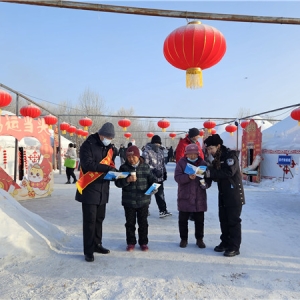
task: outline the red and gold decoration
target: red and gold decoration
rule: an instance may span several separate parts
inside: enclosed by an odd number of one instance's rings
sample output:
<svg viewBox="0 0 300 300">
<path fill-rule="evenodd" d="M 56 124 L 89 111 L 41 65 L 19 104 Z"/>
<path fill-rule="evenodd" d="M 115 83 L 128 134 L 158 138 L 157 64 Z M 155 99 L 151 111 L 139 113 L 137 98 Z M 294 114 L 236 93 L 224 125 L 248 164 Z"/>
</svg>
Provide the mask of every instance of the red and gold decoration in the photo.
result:
<svg viewBox="0 0 300 300">
<path fill-rule="evenodd" d="M 3 161 L 4 169 L 6 169 L 7 161 L 7 151 L 5 150 L 3 150 Z"/>
<path fill-rule="evenodd" d="M 203 138 L 205 133 L 204 130 L 200 130 L 199 132 L 199 136 L 202 138 Z"/>
<path fill-rule="evenodd" d="M 157 125 L 159 126 L 157 127 L 160 127 L 164 133 L 166 131 L 166 127 L 167 129 L 170 125 L 170 122 L 168 121 L 169 120 L 163 119 L 159 121 L 158 121 Z"/>
<path fill-rule="evenodd" d="M 127 126 L 128 128 L 131 124 L 131 121 L 129 119 L 125 118 L 123 119 L 122 119 L 118 121 L 118 125 L 123 128 L 123 131 L 126 131 L 127 130 Z"/>
<path fill-rule="evenodd" d="M 205 121 L 203 124 L 204 128 L 206 128 L 210 134 L 211 132 L 212 134 L 212 130 L 216 125 L 216 123 L 214 121 L 208 120 L 209 121 Z"/>
<path fill-rule="evenodd" d="M 211 131 L 211 135 L 218 133 L 216 132 L 218 131 L 214 128 L 212 128 Z"/>
<path fill-rule="evenodd" d="M 248 125 L 250 121 L 251 120 L 243 120 L 240 125 L 241 125 L 241 126 L 244 130 Z"/>
<path fill-rule="evenodd" d="M 85 131 L 83 129 L 81 135 L 85 140 L 86 138 L 89 134 L 88 131 Z"/>
<path fill-rule="evenodd" d="M 88 130 L 88 126 L 89 128 L 93 123 L 93 122 L 90 118 L 86 117 L 84 118 L 79 120 L 79 124 L 80 124 L 86 132 Z"/>
<path fill-rule="evenodd" d="M 57 117 L 54 116 L 50 114 L 48 115 L 47 115 L 43 117 L 45 121 L 45 122 L 49 127 L 49 129 L 52 129 L 52 125 L 55 125 L 56 124 L 58 120 Z"/>
<path fill-rule="evenodd" d="M 131 137 L 131 133 L 127 132 L 125 133 L 124 134 L 124 135 L 127 140 Z"/>
<path fill-rule="evenodd" d="M 176 133 L 173 132 L 168 135 L 172 138 L 170 139 L 174 139 L 176 137 Z"/>
<path fill-rule="evenodd" d="M 41 111 L 40 108 L 32 104 L 28 104 L 30 105 L 24 106 L 20 109 L 20 114 L 25 117 L 37 118 L 41 115 Z"/>
<path fill-rule="evenodd" d="M 67 130 L 67 132 L 71 135 L 69 136 L 73 136 L 74 132 L 75 134 L 77 129 L 75 126 L 71 125 Z"/>
<path fill-rule="evenodd" d="M 299 107 L 295 109 L 291 112 L 290 116 L 291 114 L 291 118 L 292 118 L 297 121 L 298 121 L 298 125 L 300 126 L 300 107 Z"/>
<path fill-rule="evenodd" d="M 76 129 L 75 134 L 79 137 L 83 136 L 82 135 L 82 131 L 84 130 L 80 129 Z"/>
<path fill-rule="evenodd" d="M 67 131 L 70 126 L 71 125 L 65 122 L 61 122 L 63 123 L 60 123 L 60 129 L 62 132 L 62 134 L 66 134 Z"/>
<path fill-rule="evenodd" d="M 0 90 L 0 116 L 1 114 L 1 108 L 4 107 L 8 106 L 11 102 L 12 100 L 12 96 L 7 92 L 3 90 Z"/>
<path fill-rule="evenodd" d="M 150 132 L 149 133 L 148 131 L 147 136 L 150 140 L 154 135 L 154 133 Z"/>
<path fill-rule="evenodd" d="M 231 136 L 233 136 L 233 133 L 237 130 L 237 126 L 233 125 L 234 124 L 230 124 L 226 126 L 225 129 L 226 131 L 230 133 Z"/>
<path fill-rule="evenodd" d="M 202 70 L 209 68 L 218 63 L 224 55 L 226 51 L 226 42 L 222 33 L 214 27 L 202 24 L 198 21 L 193 21 L 184 26 L 180 27 L 171 32 L 165 40 L 163 47 L 163 52 L 166 59 L 172 66 L 182 70 L 186 70 L 186 87 L 191 88 L 197 88 L 202 87 Z"/>
</svg>

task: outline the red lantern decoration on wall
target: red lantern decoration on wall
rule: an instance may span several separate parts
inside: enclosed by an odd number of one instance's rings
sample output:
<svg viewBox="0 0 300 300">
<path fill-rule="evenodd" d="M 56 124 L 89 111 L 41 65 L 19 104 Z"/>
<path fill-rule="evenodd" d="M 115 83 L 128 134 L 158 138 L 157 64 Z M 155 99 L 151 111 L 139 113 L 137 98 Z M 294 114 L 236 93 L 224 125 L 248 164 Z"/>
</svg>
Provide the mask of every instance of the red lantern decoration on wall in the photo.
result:
<svg viewBox="0 0 300 300">
<path fill-rule="evenodd" d="M 124 132 L 125 131 L 127 130 L 127 126 L 128 128 L 131 124 L 131 121 L 128 119 L 124 118 L 124 119 L 118 121 L 118 125 L 123 128 Z"/>
<path fill-rule="evenodd" d="M 0 116 L 1 114 L 1 108 L 7 106 L 11 103 L 12 99 L 12 97 L 8 92 L 1 90 L 0 91 Z"/>
<path fill-rule="evenodd" d="M 244 130 L 248 125 L 250 121 L 251 120 L 243 120 L 240 125 L 241 125 L 241 126 Z"/>
<path fill-rule="evenodd" d="M 217 125 L 216 124 L 214 121 L 207 120 L 209 121 L 205 121 L 203 124 L 204 128 L 205 128 L 207 129 L 209 133 L 211 133 L 213 128 Z"/>
<path fill-rule="evenodd" d="M 298 125 L 300 126 L 300 107 L 299 107 L 295 109 L 291 112 L 290 116 L 291 114 L 291 118 L 292 118 L 297 121 L 298 121 Z"/>
<path fill-rule="evenodd" d="M 234 124 L 230 124 L 226 126 L 225 129 L 226 131 L 230 133 L 231 136 L 233 136 L 233 133 L 237 130 L 237 126 L 233 125 Z"/>
<path fill-rule="evenodd" d="M 79 120 L 79 124 L 83 127 L 84 127 L 84 129 L 85 131 L 89 129 L 87 128 L 90 127 L 93 123 L 93 122 L 90 118 L 86 117 L 84 118 Z"/>
<path fill-rule="evenodd" d="M 74 132 L 75 133 L 77 129 L 76 127 L 71 125 L 67 130 L 67 132 L 71 135 L 69 136 L 73 136 Z"/>
<path fill-rule="evenodd" d="M 187 25 L 178 28 L 171 33 L 169 35 L 164 42 L 163 51 L 166 60 L 173 66 L 182 70 L 186 70 L 186 87 L 191 88 L 198 88 L 202 86 L 202 70 L 209 68 L 218 63 L 224 55 L 226 51 L 226 42 L 224 37 L 220 31 L 211 26 L 201 24 L 199 21 L 191 21 Z"/>
<path fill-rule="evenodd" d="M 49 129 L 52 129 L 52 125 L 55 125 L 56 124 L 58 120 L 57 117 L 54 116 L 50 114 L 48 115 L 47 115 L 43 117 L 45 121 L 45 122 L 49 127 Z"/>
<path fill-rule="evenodd" d="M 62 122 L 60 125 L 60 129 L 62 132 L 62 134 L 66 134 L 67 129 L 71 126 L 67 123 L 66 122 Z"/>
<path fill-rule="evenodd" d="M 204 131 L 202 130 L 199 131 L 199 135 L 202 139 L 204 136 Z"/>
<path fill-rule="evenodd" d="M 131 133 L 127 132 L 128 133 L 124 133 L 125 138 L 128 139 L 131 137 Z"/>
<path fill-rule="evenodd" d="M 173 132 L 168 135 L 173 139 L 176 137 L 176 133 L 173 133 Z"/>
<path fill-rule="evenodd" d="M 35 105 L 30 104 L 26 106 L 23 106 L 20 110 L 20 114 L 25 117 L 37 118 L 38 117 L 41 115 L 41 111 L 39 107 L 35 106 Z"/>
<path fill-rule="evenodd" d="M 161 128 L 162 128 L 162 131 L 164 132 L 166 131 L 166 127 L 167 129 L 170 125 L 170 122 L 168 120 L 164 119 L 163 119 L 159 121 L 158 121 L 157 125 Z"/>
<path fill-rule="evenodd" d="M 216 132 L 218 131 L 214 128 L 212 128 L 211 131 L 211 135 L 218 133 Z"/>
<path fill-rule="evenodd" d="M 148 131 L 147 136 L 150 140 L 154 135 L 154 133 L 150 132 L 149 133 Z"/>
</svg>

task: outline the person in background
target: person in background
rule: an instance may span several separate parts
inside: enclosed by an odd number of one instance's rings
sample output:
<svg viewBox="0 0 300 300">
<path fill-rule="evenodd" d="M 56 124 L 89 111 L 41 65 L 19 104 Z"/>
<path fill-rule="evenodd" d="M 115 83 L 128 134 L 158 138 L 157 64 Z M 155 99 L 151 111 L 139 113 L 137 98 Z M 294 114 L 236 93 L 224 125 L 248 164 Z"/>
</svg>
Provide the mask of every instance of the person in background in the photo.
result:
<svg viewBox="0 0 300 300">
<path fill-rule="evenodd" d="M 241 173 L 239 165 L 239 151 L 232 150 L 223 145 L 223 141 L 217 133 L 208 137 L 204 142 L 206 149 L 213 157 L 212 165 L 207 167 L 205 177 L 217 181 L 219 193 L 218 199 L 219 213 L 219 217 L 221 232 L 221 243 L 213 249 L 218 252 L 224 252 L 224 256 L 232 257 L 240 254 L 240 248 L 242 236 L 241 229 L 241 218 L 242 206 L 245 202 L 244 192 Z"/>
<path fill-rule="evenodd" d="M 83 226 L 83 248 L 86 262 L 94 262 L 94 251 L 103 254 L 107 254 L 111 251 L 102 246 L 102 225 L 105 218 L 106 210 L 106 205 L 109 199 L 109 195 L 110 181 L 102 179 L 110 171 L 116 171 L 114 163 L 115 156 L 111 142 L 115 135 L 114 124 L 107 122 L 100 128 L 98 132 L 90 135 L 82 144 L 80 150 L 80 158 L 81 168 L 80 177 L 76 183 L 77 189 L 75 200 L 76 200 L 82 203 Z"/>
<path fill-rule="evenodd" d="M 145 160 L 145 163 L 149 164 L 151 170 L 156 180 L 156 182 L 160 184 L 158 190 L 155 194 L 156 201 L 159 209 L 159 217 L 161 218 L 173 215 L 167 209 L 164 192 L 164 187 L 163 183 L 167 178 L 167 173 L 165 165 L 164 156 L 163 150 L 161 146 L 161 139 L 158 135 L 154 135 L 151 140 L 151 142 L 146 144 L 142 155 Z"/>
<path fill-rule="evenodd" d="M 120 159 L 120 165 L 124 164 L 124 163 L 126 159 L 126 149 L 123 144 L 121 144 L 119 150 L 119 154 L 118 152 Z"/>
<path fill-rule="evenodd" d="M 71 176 L 73 178 L 73 182 L 71 183 L 76 183 L 77 180 L 74 171 L 76 166 L 76 162 L 77 156 L 75 148 L 73 143 L 71 143 L 68 145 L 68 149 L 64 156 L 65 157 L 65 161 L 64 165 L 66 166 L 66 172 L 67 180 L 66 184 L 71 184 L 70 180 Z"/>
<path fill-rule="evenodd" d="M 173 162 L 174 158 L 174 152 L 172 147 L 171 145 L 168 151 L 168 160 L 169 162 Z"/>
<path fill-rule="evenodd" d="M 178 196 L 177 201 L 179 214 L 178 221 L 180 237 L 181 238 L 180 245 L 181 248 L 185 248 L 188 243 L 188 221 L 190 213 L 193 212 L 195 227 L 195 231 L 196 245 L 200 248 L 205 248 L 206 246 L 203 241 L 204 233 L 204 212 L 207 211 L 207 200 L 206 189 L 211 186 L 211 179 L 206 179 L 206 181 L 195 175 L 189 175 L 185 173 L 185 169 L 188 163 L 197 167 L 200 166 L 206 166 L 206 162 L 199 156 L 198 148 L 196 144 L 188 144 L 185 149 L 185 157 L 181 158 L 176 165 L 174 176 L 175 181 L 178 183 Z"/>
<path fill-rule="evenodd" d="M 168 161 L 168 148 L 167 147 L 163 147 L 163 151 L 164 155 L 165 165 L 167 165 Z"/>
<path fill-rule="evenodd" d="M 150 202 L 151 196 L 144 194 L 155 181 L 155 179 L 148 164 L 144 163 L 144 161 L 140 156 L 139 148 L 133 145 L 127 149 L 126 154 L 127 158 L 124 164 L 120 168 L 120 172 L 129 172 L 133 175 L 131 175 L 126 178 L 116 179 L 115 184 L 117 187 L 122 188 L 122 204 L 124 208 L 126 221 L 125 225 L 126 233 L 127 251 L 133 251 L 137 242 L 135 233 L 136 227 L 136 219 L 138 224 L 138 243 L 142 251 L 148 251 L 148 223 L 147 219 L 148 215 L 148 210 Z"/>
</svg>

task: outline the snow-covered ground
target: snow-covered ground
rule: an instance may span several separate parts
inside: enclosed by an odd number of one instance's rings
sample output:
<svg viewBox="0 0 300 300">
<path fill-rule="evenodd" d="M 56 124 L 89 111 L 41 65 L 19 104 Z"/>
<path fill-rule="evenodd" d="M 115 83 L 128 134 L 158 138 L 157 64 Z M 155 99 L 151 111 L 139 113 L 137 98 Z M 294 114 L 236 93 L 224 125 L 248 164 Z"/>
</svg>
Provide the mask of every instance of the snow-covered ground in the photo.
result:
<svg viewBox="0 0 300 300">
<path fill-rule="evenodd" d="M 189 221 L 190 229 L 188 248 L 180 248 L 177 220 L 178 216 L 176 201 L 177 186 L 173 178 L 175 163 L 168 163 L 168 179 L 165 184 L 165 191 L 168 208 L 174 215 L 163 219 L 159 219 L 156 201 L 152 199 L 149 221 L 149 252 L 141 252 L 138 247 L 133 253 L 126 252 L 125 229 L 125 219 L 121 199 L 121 190 L 111 184 L 111 192 L 104 227 L 103 245 L 112 251 L 107 255 L 95 254 L 95 261 L 91 263 L 85 262 L 82 251 L 82 227 L 81 204 L 74 200 L 75 185 L 65 185 L 66 178 L 65 174 L 55 174 L 55 188 L 51 197 L 17 202 L 0 189 L 0 299 L 208 299 L 300 299 L 300 212 L 299 179 L 280 181 L 264 181 L 259 185 L 245 184 L 246 204 L 243 208 L 242 219 L 243 240 L 239 256 L 229 258 L 213 251 L 219 240 L 220 233 L 217 209 L 217 187 L 215 182 L 208 191 L 208 211 L 205 215 L 205 242 L 208 248 L 200 249 L 195 245 L 193 223 Z"/>
</svg>

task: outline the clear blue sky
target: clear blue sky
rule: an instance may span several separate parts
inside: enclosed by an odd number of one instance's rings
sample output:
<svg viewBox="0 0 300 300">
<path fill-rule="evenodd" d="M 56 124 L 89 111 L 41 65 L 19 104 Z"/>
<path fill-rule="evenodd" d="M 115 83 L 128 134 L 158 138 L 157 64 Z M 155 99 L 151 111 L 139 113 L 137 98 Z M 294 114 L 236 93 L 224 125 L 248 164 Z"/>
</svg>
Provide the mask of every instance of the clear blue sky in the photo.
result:
<svg viewBox="0 0 300 300">
<path fill-rule="evenodd" d="M 29 95 L 55 103 L 67 100 L 72 106 L 87 87 L 101 96 L 112 113 L 122 107 L 127 108 L 133 107 L 136 115 L 158 116 L 217 117 L 235 117 L 240 108 L 250 109 L 252 113 L 260 112 L 299 103 L 300 59 L 300 25 L 283 25 L 200 20 L 205 24 L 213 26 L 222 32 L 227 42 L 227 52 L 219 63 L 203 72 L 204 85 L 202 89 L 193 90 L 185 88 L 185 71 L 174 68 L 164 58 L 162 49 L 165 38 L 175 29 L 188 23 L 185 19 L 143 16 L 54 8 L 5 3 L 0 3 L 0 51 L 1 55 L 0 82 L 14 89 Z M 203 12 L 300 18 L 300 2 L 240 1 L 231 2 L 223 1 L 196 1 L 192 2 L 166 1 L 136 1 L 132 2 L 122 1 L 93 1 L 104 4 Z M 286 117 L 287 113 L 277 118 Z"/>
</svg>

